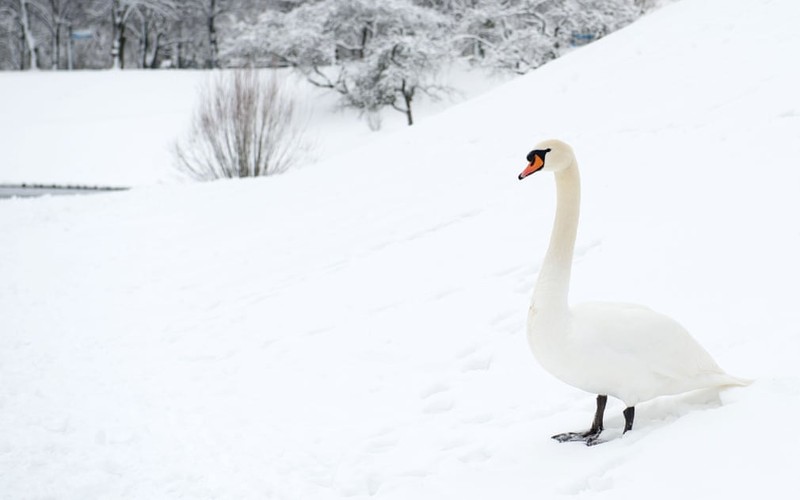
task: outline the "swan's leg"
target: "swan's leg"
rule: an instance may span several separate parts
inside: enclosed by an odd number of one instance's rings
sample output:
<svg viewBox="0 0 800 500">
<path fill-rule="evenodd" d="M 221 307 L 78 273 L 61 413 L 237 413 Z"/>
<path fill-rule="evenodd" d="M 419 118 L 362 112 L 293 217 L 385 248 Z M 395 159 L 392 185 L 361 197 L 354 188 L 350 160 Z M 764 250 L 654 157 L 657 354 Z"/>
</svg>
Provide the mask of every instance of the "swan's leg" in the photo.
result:
<svg viewBox="0 0 800 500">
<path fill-rule="evenodd" d="M 633 406 L 627 408 L 623 411 L 623 415 L 625 419 L 625 425 L 624 429 L 623 434 L 626 432 L 631 430 L 633 425 L 635 411 Z"/>
<path fill-rule="evenodd" d="M 581 432 L 569 432 L 555 435 L 551 438 L 560 442 L 579 441 L 583 441 L 590 446 L 598 443 L 598 439 L 603 429 L 603 418 L 607 400 L 607 395 L 597 395 L 597 406 L 596 411 L 591 428 L 587 431 Z"/>
</svg>

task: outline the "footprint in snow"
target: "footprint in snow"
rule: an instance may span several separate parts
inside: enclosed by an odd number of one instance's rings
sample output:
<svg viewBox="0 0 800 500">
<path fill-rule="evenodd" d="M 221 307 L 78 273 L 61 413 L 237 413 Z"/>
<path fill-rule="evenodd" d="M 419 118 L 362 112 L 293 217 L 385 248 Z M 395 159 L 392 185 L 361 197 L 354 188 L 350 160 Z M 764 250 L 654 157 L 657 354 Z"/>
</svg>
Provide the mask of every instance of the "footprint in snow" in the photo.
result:
<svg viewBox="0 0 800 500">
<path fill-rule="evenodd" d="M 429 414 L 433 414 L 446 412 L 450 410 L 454 407 L 455 403 L 453 396 L 447 393 L 440 393 L 429 397 L 423 407 L 423 412 Z"/>
<path fill-rule="evenodd" d="M 568 484 L 561 488 L 561 493 L 572 495 L 578 495 L 588 491 L 593 492 L 601 492 L 611 490 L 614 486 L 614 482 L 613 475 L 615 470 L 621 466 L 625 461 L 621 458 L 616 458 L 608 461 L 588 474 L 583 478 Z"/>
<path fill-rule="evenodd" d="M 477 345 L 473 344 L 460 351 L 457 355 L 458 360 L 463 360 L 461 364 L 461 372 L 467 372 L 479 370 L 489 370 L 493 356 L 492 354 L 480 353 Z"/>
<path fill-rule="evenodd" d="M 453 408 L 454 404 L 454 398 L 449 392 L 450 386 L 443 382 L 435 382 L 420 391 L 420 398 L 424 400 L 423 412 L 428 414 L 445 412 Z"/>
<path fill-rule="evenodd" d="M 511 319 L 515 319 L 519 315 L 519 311 L 514 311 L 508 310 L 494 316 L 490 321 L 490 326 L 495 327 L 502 325 L 507 322 Z"/>
<path fill-rule="evenodd" d="M 479 413 L 466 416 L 460 419 L 462 423 L 469 424 L 485 424 L 492 421 L 495 417 L 490 413 Z"/>
<path fill-rule="evenodd" d="M 446 391 L 450 389 L 449 385 L 441 382 L 437 382 L 428 386 L 420 392 L 420 396 L 422 399 L 426 399 L 432 396 Z"/>
<path fill-rule="evenodd" d="M 365 445 L 364 450 L 368 453 L 374 454 L 385 453 L 393 449 L 397 446 L 398 440 L 391 436 L 383 436 L 382 438 L 376 438 L 371 440 Z"/>
<path fill-rule="evenodd" d="M 490 459 L 492 455 L 488 449 L 484 446 L 479 446 L 466 452 L 459 455 L 458 458 L 461 462 L 466 463 L 477 463 L 484 462 Z"/>
<path fill-rule="evenodd" d="M 493 356 L 490 354 L 477 354 L 467 359 L 462 363 L 461 368 L 462 372 L 479 371 L 484 371 L 490 368 Z"/>
<path fill-rule="evenodd" d="M 525 266 L 521 265 L 516 265 L 507 267 L 499 270 L 494 274 L 498 277 L 503 277 L 507 276 L 521 272 L 525 270 Z"/>
<path fill-rule="evenodd" d="M 595 239 L 586 243 L 577 245 L 575 249 L 575 260 L 581 259 L 587 255 L 593 250 L 601 245 L 601 239 Z"/>
</svg>

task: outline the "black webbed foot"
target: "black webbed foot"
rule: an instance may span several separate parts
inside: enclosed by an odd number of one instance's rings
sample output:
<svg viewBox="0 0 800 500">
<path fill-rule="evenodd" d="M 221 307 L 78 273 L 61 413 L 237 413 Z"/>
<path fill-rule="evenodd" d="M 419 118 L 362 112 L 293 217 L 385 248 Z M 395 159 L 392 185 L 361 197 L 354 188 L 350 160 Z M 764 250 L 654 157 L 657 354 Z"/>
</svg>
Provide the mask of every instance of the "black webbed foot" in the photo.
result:
<svg viewBox="0 0 800 500">
<path fill-rule="evenodd" d="M 588 431 L 582 432 L 570 432 L 553 435 L 552 438 L 561 443 L 568 442 L 584 442 L 588 446 L 592 446 L 606 442 L 599 438 L 603 430 L 603 415 L 606 403 L 606 396 L 601 395 L 597 397 L 597 408 L 594 420 L 592 426 Z M 626 408 L 623 413 L 625 420 L 625 424 L 623 434 L 631 430 L 633 426 L 634 416 L 635 411 L 633 406 Z"/>
<path fill-rule="evenodd" d="M 552 438 L 561 443 L 568 442 L 576 442 L 582 441 L 588 446 L 592 446 L 604 442 L 599 439 L 603 429 L 591 429 L 584 432 L 568 432 L 554 435 Z"/>
<path fill-rule="evenodd" d="M 599 438 L 603 430 L 603 416 L 607 400 L 607 395 L 598 395 L 596 401 L 597 406 L 595 416 L 593 420 L 591 428 L 587 431 L 583 432 L 572 432 L 562 433 L 551 437 L 561 443 L 567 442 L 580 441 L 584 442 L 588 446 L 592 446 L 603 442 Z"/>
</svg>

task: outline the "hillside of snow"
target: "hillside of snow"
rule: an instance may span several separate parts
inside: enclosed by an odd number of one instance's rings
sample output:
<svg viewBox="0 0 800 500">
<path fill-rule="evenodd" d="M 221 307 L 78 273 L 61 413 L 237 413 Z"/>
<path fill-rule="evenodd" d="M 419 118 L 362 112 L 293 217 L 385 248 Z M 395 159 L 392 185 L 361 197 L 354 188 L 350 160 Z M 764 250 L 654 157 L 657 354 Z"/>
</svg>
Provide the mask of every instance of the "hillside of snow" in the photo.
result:
<svg viewBox="0 0 800 500">
<path fill-rule="evenodd" d="M 800 248 L 800 168 L 800 69 L 793 57 L 800 47 L 800 4 L 791 0 L 683 0 L 495 90 L 399 132 L 274 178 L 143 187 L 122 193 L 0 201 L 0 498 L 384 499 L 589 498 L 639 499 L 795 497 L 800 440 L 792 425 L 800 407 L 800 310 L 796 306 Z M 604 444 L 590 448 L 578 443 L 557 444 L 549 435 L 589 427 L 595 397 L 558 382 L 537 365 L 524 338 L 527 307 L 552 224 L 555 193 L 551 174 L 516 180 L 534 143 L 552 136 L 571 142 L 581 166 L 583 202 L 571 287 L 572 301 L 615 300 L 641 303 L 677 318 L 732 375 L 756 379 L 750 387 L 661 398 L 638 406 L 633 431 L 622 436 L 622 402 L 609 400 Z"/>
<path fill-rule="evenodd" d="M 217 72 L 132 70 L 120 71 L 87 71 L 69 72 L 0 72 L 0 147 L 2 154 L 0 165 L 0 185 L 25 183 L 135 187 L 157 184 L 170 184 L 188 180 L 176 169 L 173 150 L 176 140 L 186 137 L 202 89 L 215 81 Z M 284 91 L 294 97 L 298 124 L 304 131 L 301 151 L 297 155 L 297 168 L 302 168 L 324 158 L 350 151 L 376 138 L 405 128 L 405 115 L 389 109 L 382 111 L 380 133 L 371 132 L 365 120 L 354 110 L 341 108 L 336 94 L 313 86 L 297 75 L 284 70 L 262 70 L 278 79 Z M 509 76 L 491 75 L 456 64 L 441 71 L 437 78 L 451 90 L 436 101 L 422 94 L 414 104 L 415 115 L 425 119 L 456 103 L 480 94 L 508 80 Z"/>
</svg>

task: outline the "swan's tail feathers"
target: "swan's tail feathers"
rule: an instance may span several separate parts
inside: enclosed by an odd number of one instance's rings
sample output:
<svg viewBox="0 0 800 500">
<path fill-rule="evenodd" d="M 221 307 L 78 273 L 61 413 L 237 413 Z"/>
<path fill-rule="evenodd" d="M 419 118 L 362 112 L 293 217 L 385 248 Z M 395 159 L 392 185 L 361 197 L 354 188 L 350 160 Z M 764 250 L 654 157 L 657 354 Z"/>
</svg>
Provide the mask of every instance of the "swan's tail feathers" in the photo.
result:
<svg viewBox="0 0 800 500">
<path fill-rule="evenodd" d="M 728 374 L 724 374 L 724 378 L 720 382 L 719 386 L 723 388 L 728 387 L 747 386 L 753 383 L 755 381 L 752 379 L 747 379 L 733 376 Z"/>
</svg>

